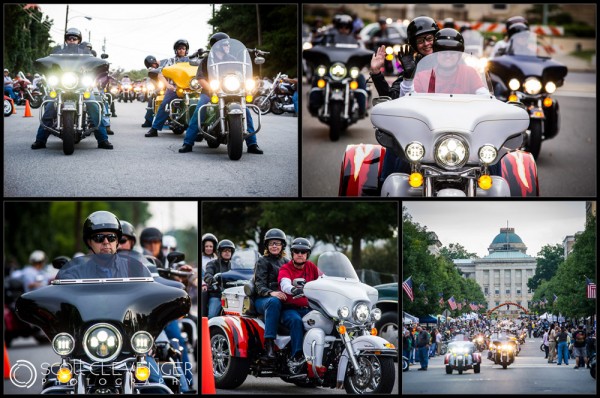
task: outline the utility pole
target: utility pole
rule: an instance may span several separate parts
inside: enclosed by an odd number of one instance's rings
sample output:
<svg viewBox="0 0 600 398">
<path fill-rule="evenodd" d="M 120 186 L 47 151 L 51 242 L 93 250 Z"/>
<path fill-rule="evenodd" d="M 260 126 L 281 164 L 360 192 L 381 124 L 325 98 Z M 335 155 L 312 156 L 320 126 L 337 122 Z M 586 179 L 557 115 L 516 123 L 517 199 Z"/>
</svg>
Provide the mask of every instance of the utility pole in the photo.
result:
<svg viewBox="0 0 600 398">
<path fill-rule="evenodd" d="M 65 25 L 64 34 L 66 34 L 67 29 L 68 17 L 69 9 L 69 5 L 66 6 L 66 10 Z"/>
</svg>

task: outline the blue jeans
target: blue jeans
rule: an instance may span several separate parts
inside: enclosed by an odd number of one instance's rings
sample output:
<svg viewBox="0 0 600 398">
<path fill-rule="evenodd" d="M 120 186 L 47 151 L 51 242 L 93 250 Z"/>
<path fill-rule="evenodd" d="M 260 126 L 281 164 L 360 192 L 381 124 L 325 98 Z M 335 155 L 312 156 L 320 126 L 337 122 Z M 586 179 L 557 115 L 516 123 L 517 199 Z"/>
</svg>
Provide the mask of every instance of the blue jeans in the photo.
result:
<svg viewBox="0 0 600 398">
<path fill-rule="evenodd" d="M 293 95 L 292 98 L 292 99 L 294 106 L 294 110 L 297 115 L 298 113 L 298 90 L 296 90 Z"/>
<path fill-rule="evenodd" d="M 420 364 L 422 369 L 426 369 L 428 366 L 428 361 L 429 357 L 428 352 L 429 352 L 429 348 L 425 346 L 426 347 L 421 347 L 417 348 L 419 352 L 420 360 Z"/>
<path fill-rule="evenodd" d="M 411 364 L 414 364 L 415 362 L 415 349 L 413 346 L 410 350 L 409 355 L 409 357 L 408 357 Z"/>
<path fill-rule="evenodd" d="M 165 94 L 162 102 L 159 108 L 157 113 L 154 118 L 152 125 L 152 128 L 156 129 L 157 131 L 161 131 L 165 123 L 169 116 L 166 110 L 166 106 L 174 99 L 178 98 L 176 93 L 172 90 L 168 89 Z"/>
<path fill-rule="evenodd" d="M 558 342 L 557 349 L 557 363 L 560 365 L 562 363 L 562 359 L 564 359 L 565 365 L 568 365 L 569 354 L 568 347 L 566 341 L 560 341 L 562 342 Z"/>
<path fill-rule="evenodd" d="M 437 343 L 433 342 L 435 343 L 432 343 L 429 351 L 429 355 L 433 357 L 436 353 Z"/>
<path fill-rule="evenodd" d="M 5 85 L 4 88 L 4 92 L 12 98 L 15 102 L 17 101 L 17 97 L 16 94 L 15 94 L 12 86 L 9 86 Z"/>
<path fill-rule="evenodd" d="M 306 308 L 287 308 L 282 310 L 281 323 L 290 329 L 291 345 L 291 355 L 294 356 L 298 352 L 302 351 L 302 345 L 304 333 L 304 329 L 302 321 L 302 317 L 306 315 L 311 309 Z"/>
<path fill-rule="evenodd" d="M 208 308 L 208 319 L 210 319 L 214 317 L 219 316 L 222 309 L 221 301 L 220 297 L 209 297 Z"/>
<path fill-rule="evenodd" d="M 166 334 L 169 339 L 176 338 L 182 348 L 182 361 L 183 373 L 187 383 L 189 386 L 193 385 L 192 365 L 190 363 L 188 351 L 185 339 L 182 337 L 178 320 L 173 320 L 175 321 L 170 322 L 164 330 Z"/>
<path fill-rule="evenodd" d="M 264 338 L 274 339 L 277 334 L 277 328 L 279 323 L 281 310 L 282 306 L 282 301 L 276 297 L 268 296 L 270 297 L 260 297 L 255 300 L 255 307 L 258 312 L 265 315 L 265 327 Z"/>
<path fill-rule="evenodd" d="M 148 108 L 146 111 L 145 117 L 144 117 L 147 122 L 151 124 L 153 121 L 154 116 L 153 103 L 152 99 L 151 98 L 148 100 L 147 107 Z"/>
<path fill-rule="evenodd" d="M 48 138 L 51 133 L 43 128 L 45 126 L 52 127 L 57 116 L 56 108 L 54 103 L 47 103 L 42 118 L 42 123 L 39 127 L 36 136 L 36 141 L 39 142 L 46 143 Z M 101 121 L 94 132 L 94 136 L 98 142 L 108 141 L 108 134 L 105 125 Z M 99 110 L 95 103 L 90 103 L 87 108 L 87 112 L 95 124 L 101 117 Z M 95 100 L 95 96 L 92 94 L 90 98 L 91 100 Z M 49 97 L 45 97 L 47 100 Z"/>
<path fill-rule="evenodd" d="M 205 94 L 201 94 L 195 111 L 190 120 L 188 128 L 186 130 L 184 140 L 184 145 L 188 145 L 193 146 L 196 138 L 199 132 L 198 125 L 198 116 L 201 122 L 206 115 L 206 108 L 200 111 L 201 106 L 210 102 L 210 98 Z M 247 132 L 252 133 L 255 131 L 252 118 L 248 107 L 246 109 Z M 249 137 L 245 139 L 247 147 L 258 143 L 255 135 Z M 199 116 L 199 112 L 203 113 Z"/>
</svg>

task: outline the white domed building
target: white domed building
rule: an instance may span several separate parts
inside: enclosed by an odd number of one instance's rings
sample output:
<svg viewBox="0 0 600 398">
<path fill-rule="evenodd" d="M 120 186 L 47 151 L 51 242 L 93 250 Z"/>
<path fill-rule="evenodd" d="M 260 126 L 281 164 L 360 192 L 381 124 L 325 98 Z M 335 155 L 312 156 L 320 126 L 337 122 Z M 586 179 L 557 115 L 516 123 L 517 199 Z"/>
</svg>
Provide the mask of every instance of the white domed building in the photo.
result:
<svg viewBox="0 0 600 398">
<path fill-rule="evenodd" d="M 487 311 L 506 302 L 516 303 L 527 309 L 534 293 L 527 288 L 527 282 L 535 273 L 537 262 L 536 258 L 531 256 L 526 253 L 527 248 L 519 236 L 515 233 L 514 228 L 501 228 L 500 233 L 496 235 L 488 248 L 489 254 L 482 258 L 453 260 L 464 278 L 474 279 L 481 287 L 487 302 Z M 518 316 L 523 310 L 513 305 L 507 310 L 506 305 L 495 311 L 501 316 Z"/>
</svg>

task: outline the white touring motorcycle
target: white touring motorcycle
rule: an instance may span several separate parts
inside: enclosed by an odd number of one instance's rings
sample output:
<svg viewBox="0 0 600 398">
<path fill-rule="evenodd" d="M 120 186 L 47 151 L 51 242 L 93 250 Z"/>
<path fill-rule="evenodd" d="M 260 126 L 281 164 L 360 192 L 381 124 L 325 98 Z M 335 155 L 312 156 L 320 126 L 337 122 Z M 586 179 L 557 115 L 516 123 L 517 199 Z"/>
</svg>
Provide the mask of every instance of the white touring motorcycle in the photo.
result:
<svg viewBox="0 0 600 398">
<path fill-rule="evenodd" d="M 303 344 L 303 361 L 290 363 L 291 338 L 287 329 L 280 325 L 275 342 L 275 360 L 266 359 L 264 347 L 264 317 L 253 312 L 251 300 L 244 292 L 244 287 L 236 287 L 224 290 L 222 298 L 224 312 L 228 315 L 211 318 L 209 324 L 214 374 L 217 388 L 232 389 L 241 385 L 249 374 L 259 377 L 279 377 L 285 381 L 301 386 L 318 386 L 334 388 L 344 388 L 349 393 L 355 394 L 370 393 L 391 393 L 395 380 L 394 357 L 398 356 L 394 345 L 377 335 L 373 325 L 382 312 L 374 306 L 378 297 L 377 290 L 360 282 L 352 265 L 344 253 L 326 252 L 319 257 L 318 267 L 325 274 L 314 281 L 305 282 L 303 291 L 312 310 L 303 319 L 305 334 Z M 296 279 L 293 283 L 297 286 L 304 284 L 304 279 Z"/>
</svg>

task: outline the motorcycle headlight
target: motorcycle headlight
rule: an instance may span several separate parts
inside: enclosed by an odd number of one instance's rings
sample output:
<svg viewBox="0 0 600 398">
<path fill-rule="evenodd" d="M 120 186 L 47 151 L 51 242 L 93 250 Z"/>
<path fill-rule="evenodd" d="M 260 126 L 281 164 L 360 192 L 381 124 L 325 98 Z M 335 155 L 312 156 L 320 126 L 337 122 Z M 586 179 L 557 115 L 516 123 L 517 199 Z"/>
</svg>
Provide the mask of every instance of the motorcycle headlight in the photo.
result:
<svg viewBox="0 0 600 398">
<path fill-rule="evenodd" d="M 62 85 L 67 89 L 73 89 L 77 86 L 78 80 L 78 78 L 76 74 L 72 72 L 68 72 L 64 74 L 63 75 L 61 81 Z"/>
<path fill-rule="evenodd" d="M 526 79 L 523 85 L 526 93 L 532 95 L 538 94 L 541 91 L 542 85 L 538 78 L 532 77 Z"/>
<path fill-rule="evenodd" d="M 231 74 L 230 75 L 226 75 L 223 79 L 223 87 L 225 91 L 230 93 L 234 93 L 239 91 L 241 86 L 241 82 L 238 76 Z"/>
<path fill-rule="evenodd" d="M 556 90 L 556 84 L 550 81 L 551 82 L 546 83 L 545 87 L 545 91 L 550 94 L 554 93 Z"/>
<path fill-rule="evenodd" d="M 491 145 L 483 145 L 479 150 L 479 157 L 482 164 L 488 165 L 492 163 L 496 158 L 497 154 L 497 151 L 495 147 Z M 483 339 L 479 338 L 478 340 L 480 341 Z"/>
<path fill-rule="evenodd" d="M 153 342 L 153 338 L 148 332 L 144 331 L 139 331 L 134 334 L 131 340 L 132 349 L 139 354 L 146 354 L 152 348 Z"/>
<path fill-rule="evenodd" d="M 397 44 L 393 46 L 393 50 L 394 54 L 397 54 L 400 50 L 401 46 L 398 44 Z"/>
<path fill-rule="evenodd" d="M 514 78 L 510 80 L 508 84 L 510 89 L 514 91 L 518 90 L 520 87 L 520 83 L 518 79 L 514 79 Z"/>
<path fill-rule="evenodd" d="M 198 90 L 200 88 L 200 84 L 197 78 L 196 79 L 195 77 L 191 79 L 190 84 L 190 88 L 193 90 Z"/>
<path fill-rule="evenodd" d="M 343 306 L 338 309 L 338 317 L 341 319 L 347 319 L 350 313 L 349 309 L 347 306 Z"/>
<path fill-rule="evenodd" d="M 390 46 L 387 46 L 385 49 L 386 54 L 388 55 L 392 55 L 394 52 L 394 48 Z"/>
<path fill-rule="evenodd" d="M 254 79 L 247 79 L 245 83 L 245 89 L 247 92 L 251 92 L 255 89 L 256 85 L 256 81 L 255 83 Z"/>
<path fill-rule="evenodd" d="M 91 87 L 94 83 L 94 78 L 90 76 L 83 76 L 81 80 L 81 82 L 82 86 L 87 87 Z"/>
<path fill-rule="evenodd" d="M 334 63 L 330 68 L 329 72 L 331 76 L 334 80 L 340 80 L 347 76 L 347 69 L 344 64 L 340 63 Z"/>
<path fill-rule="evenodd" d="M 378 308 L 374 308 L 376 309 L 371 310 L 371 319 L 375 321 L 379 321 L 381 318 L 382 313 L 380 309 Z"/>
<path fill-rule="evenodd" d="M 119 355 L 122 347 L 122 337 L 118 330 L 112 325 L 105 323 L 100 323 L 94 325 L 88 329 L 84 335 L 83 344 L 84 350 L 91 359 L 98 362 L 104 362 L 111 361 Z"/>
<path fill-rule="evenodd" d="M 350 70 L 350 75 L 352 79 L 356 79 L 359 75 L 360 74 L 360 70 L 356 67 L 352 67 Z"/>
<path fill-rule="evenodd" d="M 211 80 L 210 82 L 210 86 L 212 91 L 217 91 L 219 89 L 220 85 L 219 81 L 217 80 Z"/>
<path fill-rule="evenodd" d="M 463 166 L 467 161 L 469 152 L 467 143 L 460 136 L 450 135 L 444 137 L 437 142 L 435 150 L 435 159 L 437 164 L 449 169 L 457 169 Z"/>
<path fill-rule="evenodd" d="M 364 303 L 360 303 L 354 308 L 354 312 L 353 314 L 355 319 L 359 322 L 363 323 L 367 321 L 369 316 L 369 310 L 368 306 Z"/>
<path fill-rule="evenodd" d="M 417 142 L 412 142 L 407 145 L 407 146 L 405 150 L 405 153 L 408 159 L 413 162 L 417 162 L 421 160 L 424 156 L 425 151 L 424 147 L 421 143 Z"/>
<path fill-rule="evenodd" d="M 317 74 L 319 77 L 323 77 L 326 74 L 327 70 L 326 66 L 322 65 L 319 65 L 316 70 Z"/>
<path fill-rule="evenodd" d="M 303 50 L 307 50 L 313 48 L 312 43 L 308 42 L 304 42 L 306 43 L 303 43 Z"/>
<path fill-rule="evenodd" d="M 118 88 L 116 87 L 112 87 L 110 90 L 111 94 L 115 95 L 118 94 Z"/>
<path fill-rule="evenodd" d="M 61 356 L 65 356 L 69 354 L 73 351 L 75 342 L 73 337 L 67 333 L 60 333 L 56 335 L 52 341 L 52 348 L 57 354 Z"/>
<path fill-rule="evenodd" d="M 50 87 L 54 87 L 58 85 L 59 84 L 59 80 L 58 76 L 52 75 L 48 77 L 48 84 Z"/>
</svg>

